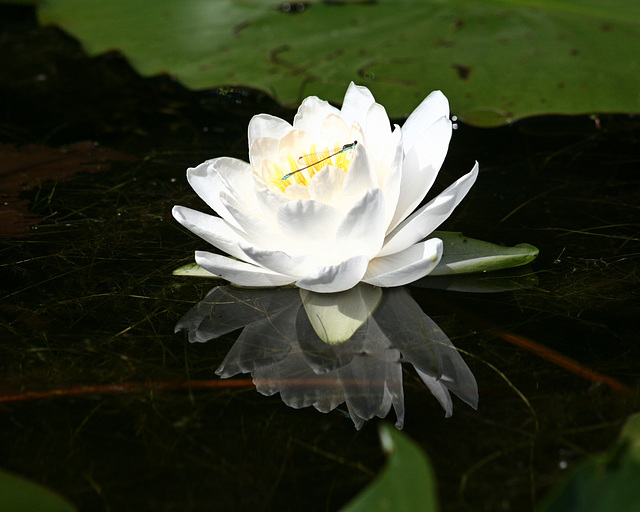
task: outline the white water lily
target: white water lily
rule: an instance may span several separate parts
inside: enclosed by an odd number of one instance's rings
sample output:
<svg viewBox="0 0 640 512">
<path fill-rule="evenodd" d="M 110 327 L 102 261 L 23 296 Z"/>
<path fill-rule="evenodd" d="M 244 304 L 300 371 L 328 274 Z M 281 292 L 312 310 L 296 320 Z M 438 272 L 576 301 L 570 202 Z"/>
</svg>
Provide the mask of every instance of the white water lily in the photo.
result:
<svg viewBox="0 0 640 512">
<path fill-rule="evenodd" d="M 219 216 L 212 216 L 181 206 L 174 206 L 173 216 L 185 227 L 231 257 L 209 252 L 196 251 L 196 263 L 205 270 L 240 286 L 267 287 L 294 284 L 300 288 L 323 293 L 347 290 L 361 282 L 388 288 L 408 284 L 430 273 L 442 258 L 443 244 L 439 238 L 425 238 L 446 219 L 465 196 L 477 177 L 478 165 L 425 205 L 414 212 L 431 187 L 445 158 L 452 132 L 448 101 L 440 91 L 432 92 L 408 118 L 403 127 L 392 127 L 384 108 L 376 102 L 368 89 L 351 83 L 346 93 L 342 108 L 338 109 L 315 97 L 305 98 L 292 124 L 267 114 L 256 115 L 250 122 L 248 131 L 250 163 L 227 157 L 215 158 L 187 171 L 187 179 L 195 191 Z"/>
</svg>

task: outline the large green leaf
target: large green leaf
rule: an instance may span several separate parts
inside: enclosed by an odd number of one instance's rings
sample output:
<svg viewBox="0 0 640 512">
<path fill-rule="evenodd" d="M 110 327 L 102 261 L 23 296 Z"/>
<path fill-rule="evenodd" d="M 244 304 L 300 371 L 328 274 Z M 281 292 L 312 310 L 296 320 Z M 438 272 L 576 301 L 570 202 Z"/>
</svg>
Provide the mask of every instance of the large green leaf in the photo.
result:
<svg viewBox="0 0 640 512">
<path fill-rule="evenodd" d="M 579 465 L 550 497 L 540 510 L 544 512 L 640 512 L 640 414 L 636 414 L 629 419 L 616 446 L 607 453 L 591 459 Z"/>
<path fill-rule="evenodd" d="M 369 87 L 393 118 L 407 115 L 433 89 L 442 89 L 451 100 L 453 112 L 468 123 L 486 126 L 503 124 L 517 118 L 546 113 L 640 112 L 640 52 L 638 0 L 404 0 L 300 2 L 281 5 L 305 6 L 302 13 L 285 13 L 276 0 L 46 0 L 39 8 L 41 22 L 58 24 L 80 39 L 88 52 L 93 55 L 120 48 L 144 76 L 168 71 L 192 89 L 235 85 L 250 86 L 267 91 L 284 104 L 297 105 L 303 97 L 313 94 L 340 103 L 349 80 Z"/>
<path fill-rule="evenodd" d="M 374 482 L 341 510 L 341 512 L 377 512 L 388 511 L 411 512 L 434 512 L 438 511 L 435 479 L 429 461 L 419 447 L 409 438 L 388 424 L 381 424 L 380 435 L 383 449 L 389 456 L 385 466 Z"/>
<path fill-rule="evenodd" d="M 76 509 L 64 499 L 50 490 L 36 484 L 16 475 L 0 470 L 0 512 L 74 512 Z"/>
</svg>

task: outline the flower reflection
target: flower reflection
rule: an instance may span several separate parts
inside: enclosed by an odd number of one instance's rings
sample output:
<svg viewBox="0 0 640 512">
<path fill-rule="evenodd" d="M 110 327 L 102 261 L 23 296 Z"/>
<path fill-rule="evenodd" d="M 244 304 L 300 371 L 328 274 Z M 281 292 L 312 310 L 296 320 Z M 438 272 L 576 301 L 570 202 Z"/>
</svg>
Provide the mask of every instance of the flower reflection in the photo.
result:
<svg viewBox="0 0 640 512">
<path fill-rule="evenodd" d="M 265 395 L 279 394 L 286 404 L 297 409 L 313 405 L 320 412 L 329 412 L 344 402 L 357 429 L 361 428 L 365 421 L 376 416 L 385 418 L 393 406 L 397 418 L 396 427 L 402 428 L 404 421 L 404 400 L 401 363 L 410 363 L 444 409 L 447 417 L 453 413 L 451 392 L 475 409 L 478 403 L 478 391 L 474 376 L 447 336 L 421 309 L 405 288 L 380 289 L 366 284 L 361 284 L 347 291 L 333 294 L 321 294 L 298 289 L 272 289 L 250 290 L 224 286 L 214 288 L 177 323 L 176 331 L 187 330 L 189 342 L 205 342 L 241 328 L 242 332 L 216 372 L 224 379 L 241 373 L 250 373 L 259 392 Z"/>
</svg>

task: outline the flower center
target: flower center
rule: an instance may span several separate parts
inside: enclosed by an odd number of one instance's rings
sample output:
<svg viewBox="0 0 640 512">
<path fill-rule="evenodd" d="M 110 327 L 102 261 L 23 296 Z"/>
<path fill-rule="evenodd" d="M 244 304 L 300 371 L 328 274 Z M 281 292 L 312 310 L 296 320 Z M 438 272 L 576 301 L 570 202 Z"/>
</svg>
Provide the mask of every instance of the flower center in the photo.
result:
<svg viewBox="0 0 640 512">
<path fill-rule="evenodd" d="M 274 170 L 268 182 L 283 192 L 289 186 L 294 183 L 301 185 L 308 186 L 312 177 L 326 166 L 333 166 L 338 168 L 347 173 L 351 162 L 351 150 L 357 145 L 357 141 L 340 146 L 337 142 L 332 151 L 326 146 L 323 151 L 318 151 L 315 144 L 312 144 L 309 151 L 298 156 L 297 158 L 290 154 L 288 156 L 288 160 L 289 170 L 280 165 L 273 163 Z"/>
</svg>

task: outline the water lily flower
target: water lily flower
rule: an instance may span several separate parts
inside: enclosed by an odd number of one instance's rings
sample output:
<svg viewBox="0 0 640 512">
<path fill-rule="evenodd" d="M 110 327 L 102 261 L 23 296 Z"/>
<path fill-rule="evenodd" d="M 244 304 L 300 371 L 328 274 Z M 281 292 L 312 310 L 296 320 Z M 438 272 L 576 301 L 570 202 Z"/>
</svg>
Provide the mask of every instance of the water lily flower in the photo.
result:
<svg viewBox="0 0 640 512">
<path fill-rule="evenodd" d="M 478 165 L 425 205 L 416 210 L 433 184 L 446 155 L 452 132 L 448 101 L 440 91 L 432 92 L 408 118 L 402 127 L 391 125 L 385 110 L 367 88 L 350 83 L 341 110 L 316 97 L 306 98 L 300 106 L 292 124 L 267 114 L 256 115 L 248 124 L 249 163 L 230 157 L 215 158 L 187 171 L 187 179 L 195 191 L 219 216 L 212 216 L 181 206 L 174 206 L 173 216 L 185 227 L 231 257 L 204 251 L 195 252 L 196 263 L 206 271 L 241 286 L 264 287 L 291 285 L 314 292 L 327 293 L 347 290 L 362 282 L 382 287 L 395 287 L 415 281 L 430 273 L 442 258 L 443 246 L 441 239 L 426 237 L 446 219 L 465 196 L 477 177 Z"/>
</svg>

